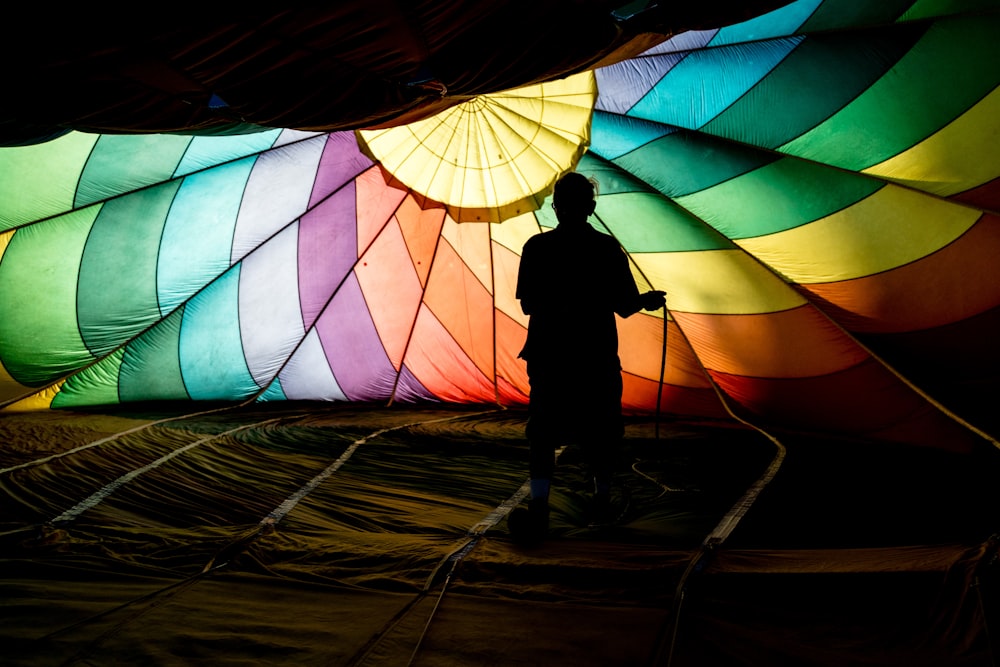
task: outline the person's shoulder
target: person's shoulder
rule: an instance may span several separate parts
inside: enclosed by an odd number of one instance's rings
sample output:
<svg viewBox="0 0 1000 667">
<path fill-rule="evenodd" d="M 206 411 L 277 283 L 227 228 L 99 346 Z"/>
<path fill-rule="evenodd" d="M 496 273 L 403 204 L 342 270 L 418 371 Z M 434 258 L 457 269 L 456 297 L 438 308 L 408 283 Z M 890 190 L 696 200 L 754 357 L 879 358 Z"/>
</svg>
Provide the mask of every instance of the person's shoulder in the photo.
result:
<svg viewBox="0 0 1000 667">
<path fill-rule="evenodd" d="M 603 248 L 608 249 L 621 250 L 621 247 L 618 240 L 608 233 L 601 232 L 591 226 L 590 229 L 591 230 L 590 235 L 593 243 L 601 245 Z"/>
<path fill-rule="evenodd" d="M 555 239 L 550 230 L 549 232 L 540 232 L 528 238 L 523 245 L 523 248 L 538 246 L 543 246 Z"/>
</svg>

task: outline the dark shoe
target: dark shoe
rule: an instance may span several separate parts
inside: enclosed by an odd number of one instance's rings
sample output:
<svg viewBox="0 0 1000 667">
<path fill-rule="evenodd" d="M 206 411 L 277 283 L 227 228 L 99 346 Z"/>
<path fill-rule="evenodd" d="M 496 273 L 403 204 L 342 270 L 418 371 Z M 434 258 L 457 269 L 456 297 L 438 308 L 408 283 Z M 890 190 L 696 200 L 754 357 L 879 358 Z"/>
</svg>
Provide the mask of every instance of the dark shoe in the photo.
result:
<svg viewBox="0 0 1000 667">
<path fill-rule="evenodd" d="M 598 493 L 592 497 L 589 515 L 589 526 L 597 526 L 609 525 L 614 524 L 615 514 L 609 493 Z"/>
<path fill-rule="evenodd" d="M 630 499 L 627 494 L 613 496 L 609 493 L 594 494 L 591 504 L 589 516 L 589 525 L 592 529 L 617 525 L 624 521 L 631 505 Z"/>
<path fill-rule="evenodd" d="M 543 541 L 547 535 L 548 530 L 549 510 L 547 499 L 531 499 L 527 508 L 520 507 L 513 510 L 508 519 L 508 526 L 512 539 L 519 543 L 527 545 L 537 544 Z"/>
</svg>

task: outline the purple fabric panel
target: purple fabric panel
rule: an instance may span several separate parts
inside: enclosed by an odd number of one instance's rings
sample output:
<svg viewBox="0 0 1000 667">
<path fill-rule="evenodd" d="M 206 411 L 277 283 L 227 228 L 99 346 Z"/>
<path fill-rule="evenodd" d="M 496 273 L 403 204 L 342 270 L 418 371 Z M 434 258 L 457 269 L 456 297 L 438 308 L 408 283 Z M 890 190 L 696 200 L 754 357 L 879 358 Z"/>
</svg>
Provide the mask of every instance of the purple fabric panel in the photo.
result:
<svg viewBox="0 0 1000 667">
<path fill-rule="evenodd" d="M 396 372 L 383 347 L 371 317 L 356 277 L 352 274 L 336 295 L 330 307 L 323 312 L 317 323 L 317 329 L 325 352 L 337 382 L 349 400 L 372 400 L 389 398 L 395 383 Z"/>
<path fill-rule="evenodd" d="M 642 56 L 595 70 L 599 94 L 594 106 L 598 110 L 625 115 L 675 66 L 687 57 L 691 50 L 702 48 L 716 35 L 717 30 L 684 32 L 644 52 Z"/>
<path fill-rule="evenodd" d="M 427 400 L 436 400 L 436 397 L 420 383 L 404 364 L 398 382 L 394 399 L 401 402 L 413 402 Z"/>
<path fill-rule="evenodd" d="M 329 134 L 317 171 L 309 206 L 312 208 L 372 166 L 373 162 L 361 153 L 354 133 L 348 131 Z"/>
<path fill-rule="evenodd" d="M 304 328 L 309 330 L 337 287 L 352 269 L 357 259 L 357 239 L 355 186 L 352 182 L 302 216 L 300 223 L 298 257 L 301 308 Z"/>
<path fill-rule="evenodd" d="M 679 53 L 704 48 L 716 35 L 720 31 L 717 29 L 708 29 L 710 30 L 690 31 L 686 31 L 676 35 L 646 51 L 643 56 L 654 54 L 671 53 Z"/>
</svg>

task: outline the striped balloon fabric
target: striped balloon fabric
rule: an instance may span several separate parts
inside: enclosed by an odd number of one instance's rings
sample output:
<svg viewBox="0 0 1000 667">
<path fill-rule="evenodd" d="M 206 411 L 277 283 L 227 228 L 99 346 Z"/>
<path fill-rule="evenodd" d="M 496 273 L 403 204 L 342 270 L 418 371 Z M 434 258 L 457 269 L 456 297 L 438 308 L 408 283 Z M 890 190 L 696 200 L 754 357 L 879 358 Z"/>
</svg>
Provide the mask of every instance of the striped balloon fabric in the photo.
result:
<svg viewBox="0 0 1000 667">
<path fill-rule="evenodd" d="M 1000 181 L 1000 2 L 864 2 L 801 0 L 741 25 L 677 35 L 635 57 L 596 70 L 597 93 L 586 152 L 575 167 L 600 183 L 595 227 L 616 237 L 628 253 L 640 288 L 667 291 L 667 312 L 642 313 L 619 323 L 627 411 L 738 419 L 755 424 L 960 448 L 996 432 L 991 402 L 1000 374 Z M 323 134 L 278 130 L 231 136 L 69 134 L 43 144 L 0 150 L 0 404 L 16 407 L 69 407 L 167 400 L 419 401 L 527 403 L 528 384 L 519 352 L 527 323 L 514 296 L 519 253 L 526 238 L 555 226 L 551 208 L 507 211 L 483 222 L 457 221 L 454 206 L 411 189 L 365 153 L 355 132 Z"/>
</svg>

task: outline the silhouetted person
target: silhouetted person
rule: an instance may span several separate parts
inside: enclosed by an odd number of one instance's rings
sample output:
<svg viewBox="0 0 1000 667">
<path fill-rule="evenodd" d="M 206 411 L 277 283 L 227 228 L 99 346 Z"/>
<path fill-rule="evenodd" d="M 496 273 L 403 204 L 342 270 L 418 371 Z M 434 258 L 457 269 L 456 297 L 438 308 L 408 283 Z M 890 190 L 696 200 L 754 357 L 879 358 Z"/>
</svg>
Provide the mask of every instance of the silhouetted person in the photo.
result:
<svg viewBox="0 0 1000 667">
<path fill-rule="evenodd" d="M 520 510 L 511 515 L 511 531 L 534 540 L 543 537 L 548 528 L 548 498 L 555 466 L 555 449 L 568 442 L 578 443 L 594 478 L 594 507 L 599 509 L 608 505 L 613 472 L 624 431 L 621 404 L 623 390 L 615 313 L 625 318 L 642 309 L 655 310 L 664 307 L 664 291 L 651 291 L 640 294 L 630 270 L 626 254 L 615 239 L 594 229 L 586 220 L 596 209 L 595 184 L 577 172 L 565 174 L 554 186 L 553 204 L 559 224 L 554 230 L 536 235 L 525 243 L 521 256 L 516 295 L 529 319 L 527 340 L 519 356 L 526 360 L 530 389 L 529 419 L 525 433 L 531 447 L 529 465 L 531 492 L 528 511 Z"/>
</svg>

